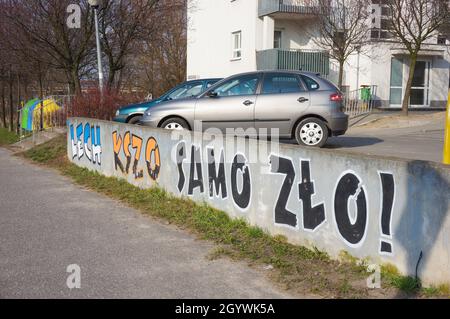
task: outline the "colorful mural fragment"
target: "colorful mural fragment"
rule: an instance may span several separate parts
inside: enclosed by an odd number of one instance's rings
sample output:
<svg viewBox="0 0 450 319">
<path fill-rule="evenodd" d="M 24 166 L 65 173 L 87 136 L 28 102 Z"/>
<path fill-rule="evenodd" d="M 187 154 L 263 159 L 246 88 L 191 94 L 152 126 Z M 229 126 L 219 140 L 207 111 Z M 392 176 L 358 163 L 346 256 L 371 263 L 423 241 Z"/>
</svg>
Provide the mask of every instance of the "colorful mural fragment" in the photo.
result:
<svg viewBox="0 0 450 319">
<path fill-rule="evenodd" d="M 52 99 L 46 99 L 42 101 L 38 99 L 32 99 L 25 104 L 21 111 L 21 119 L 20 121 L 22 129 L 28 131 L 33 131 L 39 128 L 40 124 L 41 109 L 43 104 L 43 111 L 44 109 L 43 117 L 43 121 L 44 129 L 50 128 L 52 124 L 50 118 L 52 114 L 61 109 L 61 107 Z"/>
</svg>

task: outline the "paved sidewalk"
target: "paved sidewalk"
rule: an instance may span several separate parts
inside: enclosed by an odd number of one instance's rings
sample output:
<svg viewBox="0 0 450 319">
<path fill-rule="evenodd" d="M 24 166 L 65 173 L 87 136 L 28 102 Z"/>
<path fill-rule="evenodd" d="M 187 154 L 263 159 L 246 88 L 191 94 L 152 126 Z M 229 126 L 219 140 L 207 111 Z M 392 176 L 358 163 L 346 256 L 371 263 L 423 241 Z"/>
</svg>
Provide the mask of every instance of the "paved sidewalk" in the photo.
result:
<svg viewBox="0 0 450 319">
<path fill-rule="evenodd" d="M 52 170 L 34 165 L 13 156 L 7 150 L 0 148 L 0 298 L 284 298 L 289 296 L 268 282 L 263 272 L 253 269 L 242 263 L 224 259 L 210 261 L 206 258 L 213 245 L 196 239 L 187 233 L 155 221 L 107 197 L 82 189 Z M 69 290 L 66 285 L 67 276 L 66 267 L 71 264 L 81 265 L 81 289 Z"/>
<path fill-rule="evenodd" d="M 33 134 L 12 145 L 9 145 L 8 148 L 18 152 L 28 150 L 36 146 L 44 143 L 56 137 L 61 134 L 66 134 L 66 128 L 53 128 L 55 129 L 50 129 L 40 132 L 36 132 Z"/>
</svg>

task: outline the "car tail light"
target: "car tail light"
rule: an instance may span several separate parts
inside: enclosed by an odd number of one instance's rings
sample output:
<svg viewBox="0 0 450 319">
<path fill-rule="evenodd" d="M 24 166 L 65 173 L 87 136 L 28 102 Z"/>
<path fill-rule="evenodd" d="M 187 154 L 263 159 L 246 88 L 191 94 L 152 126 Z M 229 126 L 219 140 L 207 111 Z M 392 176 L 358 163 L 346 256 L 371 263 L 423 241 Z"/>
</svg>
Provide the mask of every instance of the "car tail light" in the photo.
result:
<svg viewBox="0 0 450 319">
<path fill-rule="evenodd" d="M 335 94 L 330 95 L 330 100 L 334 102 L 343 102 L 343 95 L 338 93 L 333 93 Z"/>
</svg>

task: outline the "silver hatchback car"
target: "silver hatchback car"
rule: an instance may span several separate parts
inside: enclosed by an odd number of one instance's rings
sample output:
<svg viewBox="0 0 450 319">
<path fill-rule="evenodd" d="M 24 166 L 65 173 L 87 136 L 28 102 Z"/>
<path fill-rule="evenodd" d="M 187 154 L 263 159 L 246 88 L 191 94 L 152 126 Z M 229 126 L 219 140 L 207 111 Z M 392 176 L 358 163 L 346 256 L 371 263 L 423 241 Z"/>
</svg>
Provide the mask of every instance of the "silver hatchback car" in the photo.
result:
<svg viewBox="0 0 450 319">
<path fill-rule="evenodd" d="M 214 128 L 219 129 L 225 134 L 231 129 L 235 135 L 237 128 L 246 135 L 253 135 L 251 131 L 258 135 L 266 134 L 270 135 L 277 134 L 279 138 L 295 138 L 300 145 L 323 147 L 330 136 L 344 135 L 348 128 L 348 117 L 344 112 L 343 96 L 337 87 L 327 80 L 313 73 L 296 71 L 259 71 L 235 75 L 218 82 L 202 94 L 193 99 L 164 102 L 146 110 L 141 121 L 142 125 L 158 128 L 193 130 L 195 121 L 201 121 L 203 131 Z"/>
</svg>

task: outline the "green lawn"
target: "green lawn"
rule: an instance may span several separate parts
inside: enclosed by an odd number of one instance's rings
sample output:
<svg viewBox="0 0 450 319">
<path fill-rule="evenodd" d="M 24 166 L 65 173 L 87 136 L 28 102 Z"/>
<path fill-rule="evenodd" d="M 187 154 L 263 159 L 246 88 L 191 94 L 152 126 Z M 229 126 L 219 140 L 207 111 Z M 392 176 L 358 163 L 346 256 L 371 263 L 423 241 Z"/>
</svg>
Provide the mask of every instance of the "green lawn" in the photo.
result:
<svg viewBox="0 0 450 319">
<path fill-rule="evenodd" d="M 0 146 L 9 145 L 19 141 L 19 136 L 18 136 L 13 132 L 9 132 L 8 129 L 2 128 L 0 128 Z"/>
</svg>

